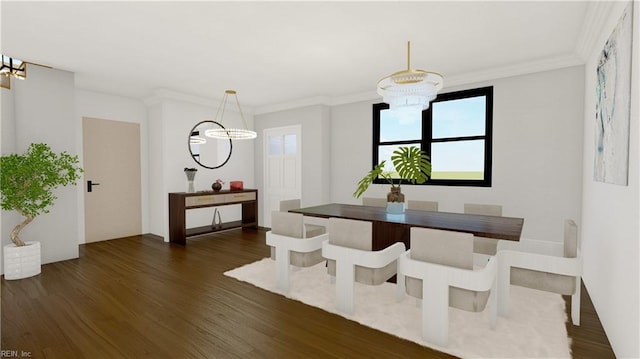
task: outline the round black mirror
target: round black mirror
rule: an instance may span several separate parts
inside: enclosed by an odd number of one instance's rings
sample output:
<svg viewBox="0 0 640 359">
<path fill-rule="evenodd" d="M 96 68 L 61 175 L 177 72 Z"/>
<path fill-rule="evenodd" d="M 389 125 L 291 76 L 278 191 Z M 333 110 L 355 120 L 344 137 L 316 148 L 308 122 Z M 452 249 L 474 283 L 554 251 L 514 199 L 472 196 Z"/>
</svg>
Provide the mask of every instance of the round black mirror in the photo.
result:
<svg viewBox="0 0 640 359">
<path fill-rule="evenodd" d="M 205 168 L 212 169 L 220 168 L 227 163 L 231 156 L 232 150 L 232 139 L 224 140 L 208 137 L 205 132 L 211 129 L 225 129 L 222 125 L 217 122 L 209 120 L 205 120 L 200 122 L 193 127 L 189 133 L 188 144 L 189 152 L 196 163 Z"/>
</svg>

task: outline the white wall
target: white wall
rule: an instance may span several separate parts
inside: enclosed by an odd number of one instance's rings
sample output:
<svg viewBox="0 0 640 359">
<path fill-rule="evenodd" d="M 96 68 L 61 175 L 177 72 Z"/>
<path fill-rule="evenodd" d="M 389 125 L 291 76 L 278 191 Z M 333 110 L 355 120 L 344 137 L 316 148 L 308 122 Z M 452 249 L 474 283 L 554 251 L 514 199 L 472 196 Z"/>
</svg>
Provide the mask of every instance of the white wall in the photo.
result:
<svg viewBox="0 0 640 359">
<path fill-rule="evenodd" d="M 164 123 L 162 119 L 162 103 L 157 102 L 147 104 L 148 121 L 149 153 L 148 172 L 149 170 L 149 179 L 148 183 L 149 187 L 149 233 L 165 237 L 165 227 L 166 223 L 164 220 L 168 207 L 166 191 L 164 185 L 164 166 L 163 162 L 164 154 L 163 141 L 164 133 Z"/>
<path fill-rule="evenodd" d="M 76 117 L 78 122 L 76 135 L 79 140 L 77 152 L 82 163 L 83 159 L 82 154 L 83 145 L 82 140 L 82 118 L 87 117 L 140 124 L 140 135 L 141 175 L 142 233 L 149 233 L 149 218 L 148 161 L 149 157 L 147 108 L 142 101 L 135 99 L 84 90 L 75 90 Z M 85 243 L 84 212 L 84 186 L 77 186 L 79 193 L 79 227 L 80 243 Z"/>
<path fill-rule="evenodd" d="M 7 115 L 3 106 L 2 130 L 13 128 L 14 142 L 7 140 L 12 134 L 3 134 L 3 153 L 14 152 L 23 153 L 31 143 L 46 143 L 56 152 L 65 151 L 73 155 L 78 153 L 78 143 L 76 135 L 74 73 L 31 65 L 28 69 L 28 78 L 23 81 L 12 80 L 13 104 L 14 116 Z M 26 241 L 33 240 L 41 242 L 42 264 L 78 257 L 78 190 L 72 186 L 57 188 L 54 192 L 58 198 L 48 214 L 40 215 L 28 226 L 21 231 L 21 238 Z M 2 245 L 10 243 L 10 230 L 22 220 L 19 216 L 7 215 L 3 211 L 3 220 Z M 5 100 L 3 95 L 3 105 Z"/>
<path fill-rule="evenodd" d="M 153 138 L 150 142 L 151 170 L 150 169 L 151 206 L 155 208 L 150 213 L 150 227 L 151 233 L 163 236 L 165 241 L 169 241 L 168 230 L 168 192 L 185 192 L 187 188 L 187 180 L 183 170 L 186 167 L 196 167 L 198 170 L 194 180 L 196 191 L 211 190 L 211 184 L 220 177 L 225 183 L 223 189 L 229 189 L 229 181 L 239 180 L 244 182 L 244 188 L 255 188 L 254 161 L 254 140 L 234 140 L 231 159 L 220 169 L 207 169 L 198 165 L 191 157 L 188 147 L 189 134 L 194 125 L 206 119 L 213 120 L 218 101 L 180 96 L 165 97 L 157 98 L 155 104 L 150 105 L 150 125 Z M 192 227 L 210 224 L 212 220 L 213 208 L 187 211 L 187 227 Z M 219 208 L 223 222 L 241 219 L 241 205 L 232 205 Z M 244 127 L 239 114 L 228 107 L 221 122 L 226 127 Z M 245 112 L 245 119 L 249 128 L 253 128 L 253 116 Z M 163 211 L 157 210 L 160 205 Z"/>
<path fill-rule="evenodd" d="M 264 129 L 295 125 L 301 125 L 302 159 L 302 191 L 301 206 L 312 206 L 330 202 L 331 184 L 330 178 L 331 166 L 331 132 L 330 109 L 324 105 L 310 106 L 277 112 L 255 115 L 255 124 L 258 135 L 254 152 L 256 161 L 256 184 L 260 194 L 259 209 L 261 226 L 264 215 L 263 196 L 264 174 L 264 138 L 263 133 Z"/>
<path fill-rule="evenodd" d="M 523 237 L 562 241 L 563 219 L 570 218 L 580 221 L 581 192 L 583 111 L 583 66 L 569 68 L 495 80 L 452 88 L 446 88 L 443 92 L 494 85 L 493 184 L 490 188 L 436 186 L 403 186 L 403 191 L 409 199 L 437 200 L 441 211 L 462 212 L 464 202 L 502 204 L 504 216 L 521 217 L 525 219 Z M 331 123 L 331 176 L 332 202 L 351 203 L 361 203 L 361 199 L 351 197 L 357 183 L 371 168 L 372 136 L 372 101 L 342 105 L 332 108 Z M 364 195 L 383 197 L 389 190 L 389 185 L 373 185 Z"/>
<path fill-rule="evenodd" d="M 638 43 L 640 39 L 640 3 L 635 2 L 633 68 L 629 163 L 629 186 L 621 186 L 593 181 L 593 170 L 595 143 L 595 113 L 596 65 L 600 52 L 618 21 L 627 2 L 616 2 L 585 66 L 584 149 L 583 157 L 584 161 L 582 177 L 583 193 L 582 230 L 581 245 L 584 258 L 583 279 L 617 358 L 640 358 L 639 341 L 640 304 L 639 287 L 640 190 L 639 164 L 640 156 L 638 143 L 640 136 L 638 101 L 639 97 L 640 69 L 638 65 L 640 54 Z"/>
<path fill-rule="evenodd" d="M 1 111 L 0 132 L 0 153 L 3 155 L 15 152 L 15 137 L 16 139 L 15 126 L 14 92 L 9 89 L 0 88 Z M 2 246 L 6 245 L 4 231 L 9 232 L 20 220 L 21 216 L 16 211 L 6 211 L 2 210 L 0 213 L 0 237 Z M 2 260 L 4 256 L 0 255 L 0 273 L 3 273 L 4 268 Z"/>
<path fill-rule="evenodd" d="M 0 89 L 1 111 L 1 124 L 0 132 L 1 140 L 0 153 L 5 154 L 12 153 L 15 149 L 15 139 L 16 135 L 15 130 L 14 92 L 9 89 L 2 88 Z M 17 80 L 13 80 L 14 83 Z"/>
</svg>

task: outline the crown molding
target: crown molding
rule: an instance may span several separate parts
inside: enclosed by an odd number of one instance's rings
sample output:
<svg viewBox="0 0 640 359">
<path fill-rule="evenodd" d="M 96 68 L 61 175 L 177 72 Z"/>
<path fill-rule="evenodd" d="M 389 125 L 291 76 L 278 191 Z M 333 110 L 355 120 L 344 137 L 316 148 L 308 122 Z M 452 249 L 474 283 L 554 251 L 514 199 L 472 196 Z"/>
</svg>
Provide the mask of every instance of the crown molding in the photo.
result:
<svg viewBox="0 0 640 359">
<path fill-rule="evenodd" d="M 604 26 L 615 3 L 610 1 L 595 1 L 593 2 L 589 2 L 587 10 L 578 40 L 576 44 L 575 52 L 585 63 L 594 48 L 595 47 Z"/>
<path fill-rule="evenodd" d="M 149 96 L 141 99 L 145 106 L 150 107 L 160 104 L 162 101 L 162 99 L 160 97 L 156 96 Z"/>
<path fill-rule="evenodd" d="M 382 97 L 373 89 L 370 91 L 352 94 L 336 97 L 332 98 L 330 105 L 334 106 L 352 103 L 375 100 L 376 101 L 382 101 Z"/>
<path fill-rule="evenodd" d="M 292 109 L 318 105 L 334 106 L 365 101 L 373 101 L 371 100 L 381 101 L 381 96 L 377 94 L 374 90 L 364 92 L 351 94 L 337 97 L 321 96 L 310 97 L 273 105 L 258 106 L 254 108 L 254 115 L 263 114 L 288 110 Z"/>
<path fill-rule="evenodd" d="M 559 57 L 543 59 L 514 65 L 509 65 L 486 70 L 466 73 L 445 77 L 445 88 L 450 87 L 486 81 L 502 78 L 525 75 L 533 73 L 548 71 L 569 67 L 583 65 L 586 63 L 575 54 L 569 54 Z"/>
<path fill-rule="evenodd" d="M 326 96 L 314 96 L 316 97 L 305 98 L 282 103 L 271 105 L 259 106 L 254 108 L 254 114 L 263 114 L 283 111 L 291 109 L 300 108 L 309 106 L 322 105 L 330 105 L 330 97 Z"/>
<path fill-rule="evenodd" d="M 575 54 L 569 54 L 564 56 L 544 59 L 513 65 L 498 67 L 486 70 L 466 73 L 450 76 L 445 76 L 445 88 L 450 87 L 492 80 L 496 79 L 552 70 L 582 65 L 586 62 Z M 374 89 L 375 83 L 370 91 L 352 94 L 337 97 L 321 96 L 306 98 L 274 105 L 261 106 L 254 108 L 254 114 L 263 114 L 282 111 L 309 106 L 318 105 L 334 106 L 365 101 L 382 101 L 381 96 L 376 93 Z"/>
<path fill-rule="evenodd" d="M 155 89 L 153 95 L 144 99 L 143 102 L 148 106 L 159 104 L 166 100 L 171 100 L 204 106 L 217 108 L 223 98 L 207 98 L 163 88 Z M 242 105 L 243 113 L 252 115 L 254 113 L 252 108 Z M 225 110 L 230 111 L 237 112 L 237 110 L 231 107 L 230 107 Z"/>
</svg>

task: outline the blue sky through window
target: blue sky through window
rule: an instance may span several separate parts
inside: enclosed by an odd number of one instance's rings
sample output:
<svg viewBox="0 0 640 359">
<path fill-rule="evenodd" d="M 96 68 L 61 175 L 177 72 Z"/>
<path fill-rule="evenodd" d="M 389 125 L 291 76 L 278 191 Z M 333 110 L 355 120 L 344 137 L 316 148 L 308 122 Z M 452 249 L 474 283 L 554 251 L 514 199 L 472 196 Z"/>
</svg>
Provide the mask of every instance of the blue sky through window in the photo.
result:
<svg viewBox="0 0 640 359">
<path fill-rule="evenodd" d="M 434 139 L 450 137 L 477 136 L 485 134 L 485 112 L 486 96 L 474 97 L 433 103 L 433 131 L 432 135 Z"/>
<path fill-rule="evenodd" d="M 451 171 L 458 172 L 484 172 L 484 140 L 475 140 L 471 141 L 461 141 L 432 143 L 432 170 L 435 172 L 447 172 Z"/>
<path fill-rule="evenodd" d="M 432 103 L 433 119 L 433 139 L 452 137 L 476 136 L 485 134 L 485 116 L 486 96 L 481 96 Z M 447 171 L 480 172 L 484 171 L 484 140 L 478 140 L 471 141 L 435 143 L 431 144 L 433 171 Z M 396 112 L 389 110 L 382 110 L 380 124 L 380 142 L 415 140 L 420 139 L 422 134 L 422 121 L 420 113 L 409 114 Z M 393 171 L 393 166 L 388 162 L 392 152 L 398 145 L 379 146 L 379 162 L 387 160 L 386 170 Z"/>
<path fill-rule="evenodd" d="M 422 118 L 420 112 L 411 113 L 403 112 L 399 112 L 388 110 L 381 110 L 380 129 L 380 141 L 383 142 L 413 140 L 420 140 L 422 133 Z"/>
</svg>

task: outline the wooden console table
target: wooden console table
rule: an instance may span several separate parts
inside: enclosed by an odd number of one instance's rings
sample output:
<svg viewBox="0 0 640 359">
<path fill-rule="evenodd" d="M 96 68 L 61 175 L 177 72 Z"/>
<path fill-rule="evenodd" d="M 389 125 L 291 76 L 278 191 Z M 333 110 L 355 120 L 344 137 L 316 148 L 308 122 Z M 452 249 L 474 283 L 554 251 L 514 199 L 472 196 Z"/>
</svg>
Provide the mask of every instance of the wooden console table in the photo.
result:
<svg viewBox="0 0 640 359">
<path fill-rule="evenodd" d="M 257 228 L 258 224 L 258 192 L 256 189 L 233 190 L 222 190 L 218 192 L 209 191 L 205 192 L 185 193 L 186 192 L 169 193 L 169 232 L 170 242 L 185 245 L 188 237 L 221 231 L 236 228 L 252 227 Z M 235 204 L 242 204 L 242 219 L 238 221 L 232 221 L 223 223 L 219 225 L 209 225 L 191 228 L 186 228 L 186 211 L 190 209 L 230 205 Z"/>
</svg>

